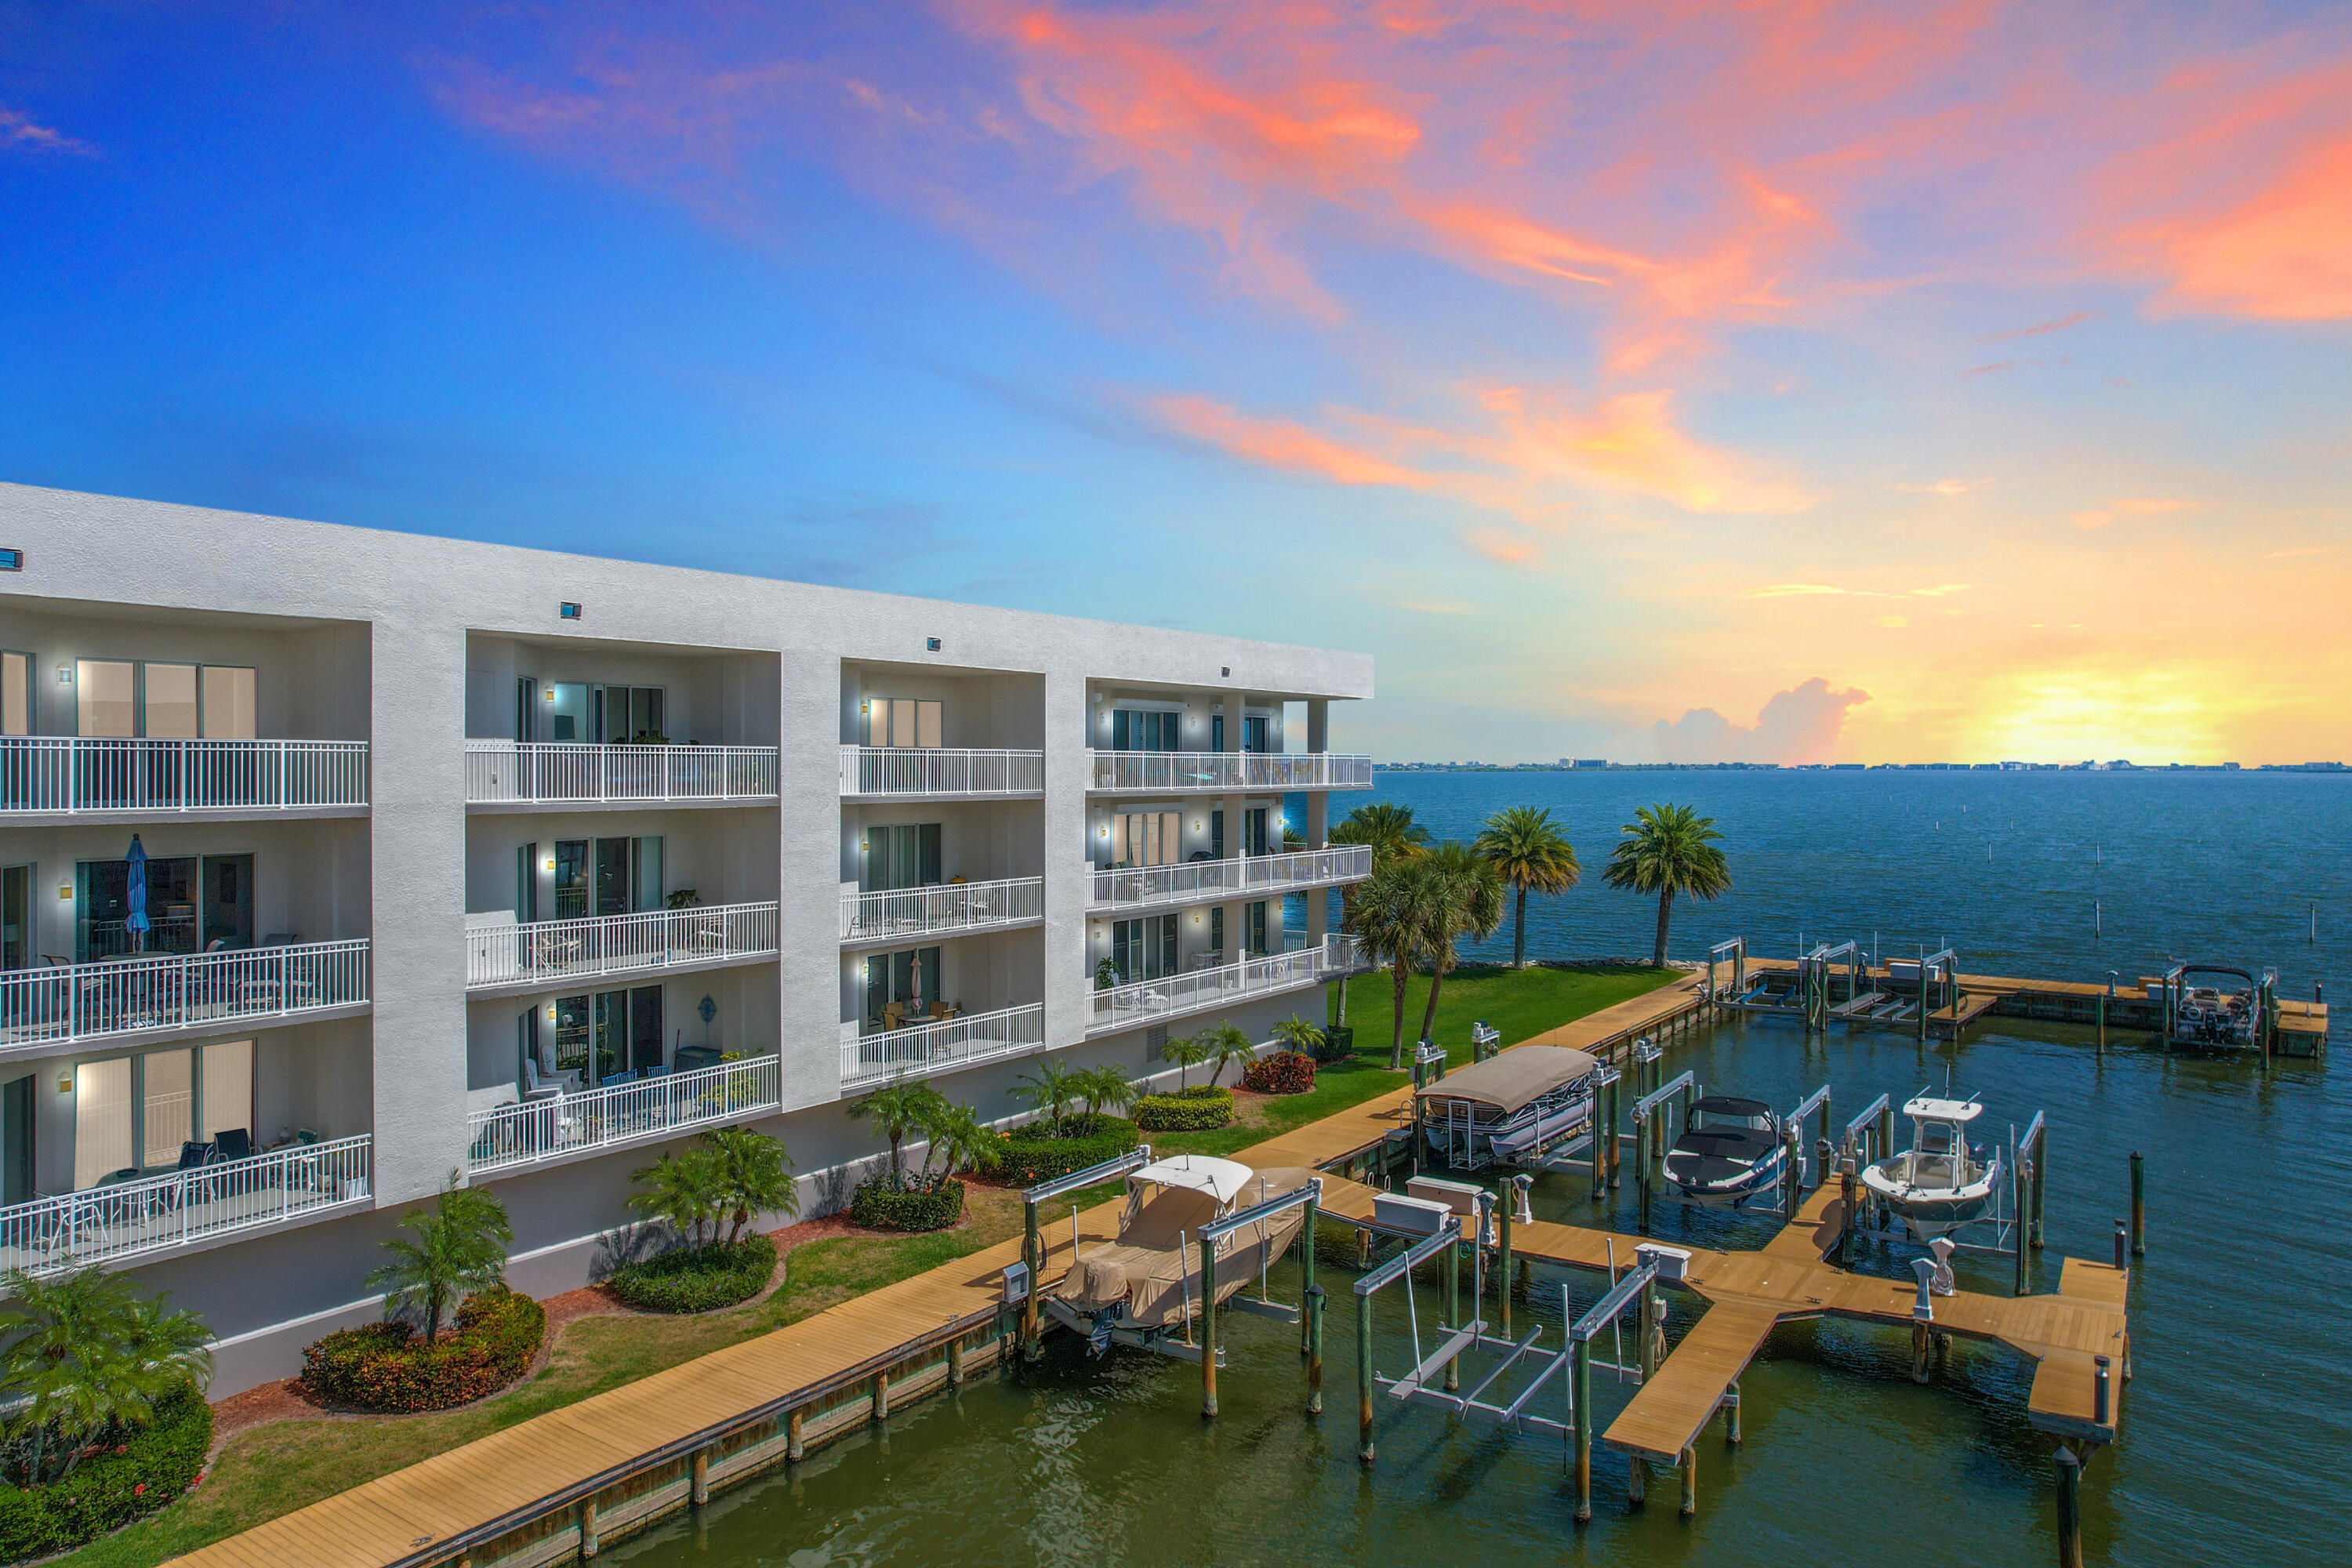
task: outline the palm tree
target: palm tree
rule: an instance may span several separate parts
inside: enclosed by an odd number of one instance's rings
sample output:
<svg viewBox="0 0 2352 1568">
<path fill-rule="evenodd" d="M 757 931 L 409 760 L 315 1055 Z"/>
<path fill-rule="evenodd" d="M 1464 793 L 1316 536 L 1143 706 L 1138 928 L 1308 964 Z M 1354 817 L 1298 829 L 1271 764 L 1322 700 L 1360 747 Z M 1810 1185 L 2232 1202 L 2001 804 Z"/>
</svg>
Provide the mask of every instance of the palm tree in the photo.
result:
<svg viewBox="0 0 2352 1568">
<path fill-rule="evenodd" d="M 383 1288 L 388 1316 L 410 1306 L 422 1306 L 427 1343 L 436 1340 L 446 1307 L 453 1310 L 469 1297 L 503 1285 L 507 1246 L 513 1238 L 512 1227 L 502 1204 L 489 1191 L 459 1185 L 458 1173 L 452 1171 L 433 1211 L 414 1208 L 402 1216 L 401 1227 L 413 1233 L 415 1240 L 394 1237 L 381 1243 L 392 1259 L 371 1271 L 364 1282 L 371 1288 Z"/>
<path fill-rule="evenodd" d="M 1081 1097 L 1076 1082 L 1078 1076 L 1059 1058 L 1040 1062 L 1035 1073 L 1023 1075 L 1016 1082 L 1013 1093 L 1030 1101 L 1034 1109 L 1045 1114 L 1050 1124 L 1057 1130 L 1071 1104 Z"/>
<path fill-rule="evenodd" d="M 943 1109 L 929 1128 L 923 1178 L 931 1188 L 978 1163 L 994 1141 L 994 1135 L 979 1119 L 973 1107 L 964 1104 L 943 1103 Z M 940 1174 L 936 1182 L 929 1180 L 929 1171 L 934 1156 L 941 1162 Z"/>
<path fill-rule="evenodd" d="M 634 1172 L 631 1178 L 639 1187 L 626 1200 L 630 1207 L 650 1219 L 667 1223 L 680 1238 L 698 1247 L 704 1244 L 706 1227 L 715 1226 L 724 1205 L 723 1173 L 719 1154 L 709 1148 L 698 1148 L 662 1156 L 655 1164 Z"/>
<path fill-rule="evenodd" d="M 1213 1063 L 1210 1084 L 1214 1087 L 1227 1065 L 1237 1060 L 1245 1064 L 1255 1058 L 1255 1044 L 1246 1033 L 1226 1020 L 1222 1020 L 1215 1027 L 1204 1030 L 1195 1037 L 1195 1044 L 1203 1047 L 1204 1058 Z"/>
<path fill-rule="evenodd" d="M 1379 801 L 1357 806 L 1327 837 L 1331 844 L 1371 847 L 1375 871 L 1394 860 L 1412 858 L 1424 852 L 1431 840 L 1428 829 L 1414 821 L 1413 808 L 1408 805 Z"/>
<path fill-rule="evenodd" d="M 790 1173 L 793 1166 L 782 1140 L 740 1127 L 715 1130 L 704 1134 L 716 1173 L 720 1210 L 731 1223 L 725 1241 L 731 1247 L 738 1242 L 755 1214 L 763 1212 L 796 1216 L 799 1207 L 797 1185 Z"/>
<path fill-rule="evenodd" d="M 1692 807 L 1661 803 L 1637 810 L 1635 821 L 1625 826 L 1603 876 L 1612 888 L 1643 893 L 1656 893 L 1659 899 L 1653 963 L 1662 968 L 1665 963 L 1671 906 L 1677 893 L 1709 900 L 1729 890 L 1732 884 L 1727 858 L 1714 844 L 1721 838 L 1713 818 L 1697 816 Z"/>
<path fill-rule="evenodd" d="M 1115 1111 L 1131 1107 L 1138 1093 L 1124 1068 L 1115 1063 L 1106 1064 L 1073 1074 L 1077 1093 L 1084 1101 L 1088 1114 L 1097 1114 L 1108 1106 Z"/>
<path fill-rule="evenodd" d="M 11 1268 L 0 1283 L 10 1298 L 0 1309 L 0 1391 L 14 1406 L 5 1418 L 5 1440 L 27 1483 L 43 1486 L 62 1479 L 95 1443 L 116 1441 L 112 1433 L 151 1420 L 158 1402 L 184 1384 L 203 1384 L 213 1366 L 205 1326 L 193 1312 L 165 1310 L 163 1297 L 143 1294 L 129 1277 L 94 1266 L 74 1273 L 46 1279 Z"/>
<path fill-rule="evenodd" d="M 1411 974 L 1424 954 L 1424 943 L 1432 924 L 1423 908 L 1432 889 L 1428 879 L 1417 875 L 1416 862 L 1400 859 L 1381 868 L 1355 889 L 1351 925 L 1361 952 L 1375 964 L 1385 964 L 1391 971 L 1393 984 L 1391 1071 L 1402 1070 L 1402 1045 L 1407 991 Z"/>
<path fill-rule="evenodd" d="M 894 1191 L 903 1188 L 902 1145 L 907 1137 L 923 1131 L 944 1104 L 943 1097 L 929 1084 L 900 1079 L 877 1090 L 849 1109 L 853 1117 L 871 1121 L 889 1142 L 888 1184 Z"/>
<path fill-rule="evenodd" d="M 1581 869 L 1571 844 L 1551 820 L 1549 809 L 1514 805 L 1488 817 L 1472 847 L 1489 862 L 1516 895 L 1513 968 L 1525 968 L 1525 917 L 1529 891 L 1556 896 L 1577 884 Z"/>
<path fill-rule="evenodd" d="M 1326 1038 L 1324 1030 L 1295 1014 L 1291 1017 L 1278 1022 L 1273 1027 L 1273 1033 L 1286 1050 L 1309 1057 L 1317 1057 Z"/>
<path fill-rule="evenodd" d="M 1163 1044 L 1160 1053 L 1162 1059 L 1175 1063 L 1180 1067 L 1180 1096 L 1183 1093 L 1190 1067 L 1202 1064 L 1208 1058 L 1209 1049 L 1205 1044 L 1191 1037 L 1171 1037 Z"/>
<path fill-rule="evenodd" d="M 1459 841 L 1447 841 L 1412 863 L 1412 875 L 1425 879 L 1433 886 L 1423 906 L 1431 923 L 1423 939 L 1432 978 L 1420 1038 L 1430 1039 L 1444 978 L 1459 962 L 1457 942 L 1463 935 L 1484 941 L 1500 925 L 1504 910 L 1504 882 L 1493 864 Z"/>
</svg>

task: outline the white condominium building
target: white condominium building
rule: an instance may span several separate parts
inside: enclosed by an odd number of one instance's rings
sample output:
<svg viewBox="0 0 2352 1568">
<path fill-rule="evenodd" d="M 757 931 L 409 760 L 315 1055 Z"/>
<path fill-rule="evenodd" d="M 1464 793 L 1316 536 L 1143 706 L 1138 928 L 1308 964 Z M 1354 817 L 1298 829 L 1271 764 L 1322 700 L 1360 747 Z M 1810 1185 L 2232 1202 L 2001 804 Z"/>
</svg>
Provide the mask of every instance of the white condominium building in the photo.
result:
<svg viewBox="0 0 2352 1568">
<path fill-rule="evenodd" d="M 104 1262 L 201 1311 L 218 1337 L 216 1394 L 296 1371 L 304 1343 L 378 1311 L 362 1280 L 399 1217 L 455 1173 L 498 1191 L 516 1224 L 515 1283 L 541 1295 L 593 1279 L 625 1242 L 630 1173 L 713 1126 L 751 1124 L 788 1141 L 810 1213 L 835 1206 L 872 1163 L 874 1137 L 845 1108 L 897 1074 L 920 1076 L 994 1120 L 1021 1110 L 1009 1089 L 1043 1056 L 1156 1075 L 1166 1038 L 1228 1020 L 1262 1042 L 1290 1014 L 1322 1020 L 1328 983 L 1354 966 L 1330 890 L 1370 873 L 1366 850 L 1326 847 L 1334 795 L 1371 785 L 1370 759 L 1328 749 L 1328 704 L 1372 694 L 1369 656 L 66 492 L 0 485 L 0 1266 L 49 1272 Z"/>
</svg>

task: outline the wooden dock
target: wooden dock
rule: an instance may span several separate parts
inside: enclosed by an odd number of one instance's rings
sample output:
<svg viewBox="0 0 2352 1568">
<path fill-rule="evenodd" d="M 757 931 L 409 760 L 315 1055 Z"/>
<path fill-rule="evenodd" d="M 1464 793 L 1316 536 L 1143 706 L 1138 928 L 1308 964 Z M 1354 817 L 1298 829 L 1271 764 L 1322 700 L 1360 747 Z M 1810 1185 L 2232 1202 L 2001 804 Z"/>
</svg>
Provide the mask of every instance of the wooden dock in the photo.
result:
<svg viewBox="0 0 2352 1568">
<path fill-rule="evenodd" d="M 176 1560 L 191 1568 L 535 1568 L 593 1554 L 604 1541 L 793 1458 L 823 1438 L 887 1416 L 893 1404 L 949 1384 L 997 1357 L 1006 1343 L 1002 1271 L 1020 1257 L 1017 1238 L 835 1306 L 803 1321 L 564 1407 L 324 1500 Z M 1685 1452 L 1779 1321 L 1831 1315 L 1892 1326 L 1910 1326 L 1913 1287 L 1828 1267 L 1842 1220 L 1834 1196 L 1816 1191 L 1790 1225 L 1760 1251 L 1696 1253 L 1687 1286 L 1711 1304 L 1605 1436 L 1633 1455 L 1672 1460 Z M 2037 1427 L 2089 1443 L 2112 1439 L 2116 1425 L 2093 1421 L 2093 1355 L 2127 1355 L 2122 1274 L 2068 1258 L 2058 1295 L 2011 1300 L 1966 1294 L 1937 1299 L 1935 1331 L 2000 1342 L 2040 1360 L 2028 1414 Z M 1381 1146 L 1409 1120 L 1410 1089 L 1402 1089 L 1239 1152 L 1251 1165 L 1333 1168 Z M 1635 1038 L 1689 1027 L 1713 1007 L 1694 976 L 1521 1043 L 1562 1044 L 1622 1058 Z M 1629 1262 L 1640 1237 L 1541 1222 L 1516 1228 L 1517 1255 L 1590 1270 Z M 1326 1211 L 1340 1220 L 1370 1218 L 1373 1189 L 1336 1175 L 1327 1180 Z M 1068 1216 L 1045 1226 L 1041 1287 L 1057 1282 L 1075 1253 Z M 1113 1237 L 1122 1205 L 1108 1201 L 1076 1215 L 1077 1248 Z"/>
</svg>

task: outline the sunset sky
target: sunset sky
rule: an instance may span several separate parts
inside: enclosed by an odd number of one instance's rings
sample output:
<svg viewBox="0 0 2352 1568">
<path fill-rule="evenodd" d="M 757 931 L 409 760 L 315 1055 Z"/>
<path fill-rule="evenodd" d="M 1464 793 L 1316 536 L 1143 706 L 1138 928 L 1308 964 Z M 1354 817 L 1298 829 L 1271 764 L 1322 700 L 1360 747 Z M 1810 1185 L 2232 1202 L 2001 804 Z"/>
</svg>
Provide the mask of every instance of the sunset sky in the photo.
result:
<svg viewBox="0 0 2352 1568">
<path fill-rule="evenodd" d="M 0 479 L 1359 648 L 1378 655 L 1381 698 L 1335 729 L 1335 742 L 1392 759 L 2303 761 L 2352 753 L 2352 6 L 2322 4 L 1342 4 L 932 5 L 60 5 L 0 2 Z"/>
</svg>

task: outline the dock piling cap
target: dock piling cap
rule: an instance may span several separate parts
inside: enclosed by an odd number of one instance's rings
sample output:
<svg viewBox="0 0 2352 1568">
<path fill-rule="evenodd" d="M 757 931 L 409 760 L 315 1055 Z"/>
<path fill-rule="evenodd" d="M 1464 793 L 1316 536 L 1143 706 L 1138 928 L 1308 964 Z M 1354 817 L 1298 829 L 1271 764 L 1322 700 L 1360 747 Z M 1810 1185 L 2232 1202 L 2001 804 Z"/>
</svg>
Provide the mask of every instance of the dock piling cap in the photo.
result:
<svg viewBox="0 0 2352 1568">
<path fill-rule="evenodd" d="M 1974 1100 L 1958 1100 L 1940 1098 L 1923 1094 L 1909 1100 L 1904 1107 L 1904 1114 L 1916 1120 L 1952 1122 L 1968 1122 L 1981 1115 L 1983 1107 Z"/>
</svg>

